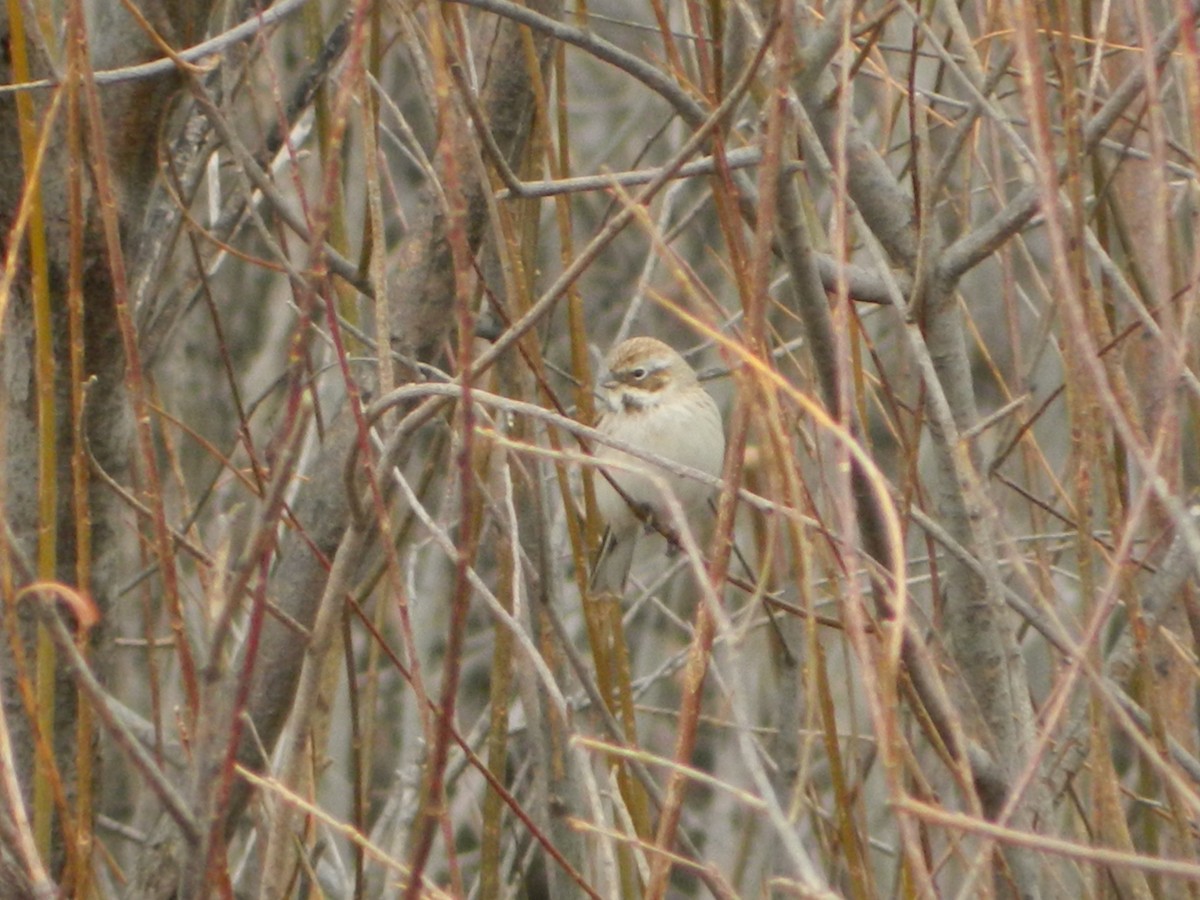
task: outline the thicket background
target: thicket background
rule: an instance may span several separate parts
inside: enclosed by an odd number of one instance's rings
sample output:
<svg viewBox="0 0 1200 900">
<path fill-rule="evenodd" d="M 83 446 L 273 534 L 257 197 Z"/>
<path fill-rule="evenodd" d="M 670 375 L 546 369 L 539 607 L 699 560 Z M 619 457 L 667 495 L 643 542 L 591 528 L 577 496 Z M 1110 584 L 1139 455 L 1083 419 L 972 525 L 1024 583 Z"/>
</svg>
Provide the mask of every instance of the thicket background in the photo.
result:
<svg viewBox="0 0 1200 900">
<path fill-rule="evenodd" d="M 1185 897 L 1200 891 L 1200 768 L 1196 714 L 1200 518 L 1188 507 L 1196 461 L 1200 62 L 1195 3 L 1187 0 L 780 0 L 317 2 L 11 0 L 1 8 L 0 223 L 6 238 L 0 284 L 1 621 L 0 890 L 4 897 L 779 896 Z M 592 373 L 617 338 L 645 332 L 685 350 L 724 409 L 729 447 L 713 541 L 647 560 L 624 598 L 586 596 L 586 571 L 600 531 L 588 498 Z"/>
</svg>

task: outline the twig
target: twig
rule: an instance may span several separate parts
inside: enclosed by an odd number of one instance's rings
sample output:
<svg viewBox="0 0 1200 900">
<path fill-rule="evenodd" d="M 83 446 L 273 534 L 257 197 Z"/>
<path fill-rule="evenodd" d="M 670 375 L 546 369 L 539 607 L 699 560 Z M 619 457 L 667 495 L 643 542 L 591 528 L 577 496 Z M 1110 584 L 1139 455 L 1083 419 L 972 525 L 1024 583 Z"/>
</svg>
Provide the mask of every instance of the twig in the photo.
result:
<svg viewBox="0 0 1200 900">
<path fill-rule="evenodd" d="M 61 658 L 69 668 L 80 691 L 87 696 L 94 711 L 116 745 L 125 755 L 133 766 L 146 780 L 150 788 L 179 828 L 185 841 L 193 846 L 199 843 L 201 832 L 198 823 L 193 820 L 187 800 L 180 795 L 137 738 L 110 708 L 107 693 L 95 677 L 54 607 L 53 597 L 46 597 L 37 601 L 40 617 L 54 641 Z"/>
<path fill-rule="evenodd" d="M 178 62 L 193 63 L 210 56 L 218 56 L 226 49 L 234 44 L 245 41 L 300 10 L 309 0 L 282 0 L 275 6 L 271 7 L 249 20 L 219 35 L 176 54 L 178 61 L 168 57 L 146 63 L 109 70 L 102 70 L 91 73 L 96 85 L 108 85 L 147 79 L 169 74 L 178 70 Z M 58 79 L 41 79 L 19 84 L 0 85 L 0 95 L 51 89 L 60 86 Z"/>
</svg>

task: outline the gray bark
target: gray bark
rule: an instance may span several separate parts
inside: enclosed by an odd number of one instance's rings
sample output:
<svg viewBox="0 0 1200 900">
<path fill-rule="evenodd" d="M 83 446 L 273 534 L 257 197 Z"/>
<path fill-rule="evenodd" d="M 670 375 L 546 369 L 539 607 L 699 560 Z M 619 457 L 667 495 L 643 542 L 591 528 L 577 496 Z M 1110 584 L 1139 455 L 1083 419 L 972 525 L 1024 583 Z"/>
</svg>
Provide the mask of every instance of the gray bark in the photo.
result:
<svg viewBox="0 0 1200 900">
<path fill-rule="evenodd" d="M 38 413 L 34 367 L 34 328 L 27 248 L 19 251 L 20 266 L 5 313 L 0 346 L 0 431 L 3 435 L 3 513 L 22 553 L 35 559 L 39 524 Z M 95 379 L 89 390 L 84 430 L 94 460 L 109 473 L 123 478 L 129 466 L 131 434 L 122 395 L 125 366 L 114 310 L 113 286 L 92 185 L 87 179 L 94 170 L 85 169 L 82 272 L 86 374 Z M 65 114 L 60 112 L 49 143 L 40 185 L 44 215 L 56 380 L 54 388 L 58 514 L 51 526 L 56 537 L 57 580 L 75 585 L 77 548 L 71 485 L 72 428 L 67 337 L 67 294 L 71 251 L 68 193 L 71 161 L 67 153 Z M 122 230 L 140 218 L 141 205 L 157 173 L 155 151 L 159 129 L 177 85 L 169 75 L 101 90 L 106 147 L 89 147 L 87 153 L 107 152 L 116 181 Z M 88 489 L 93 564 L 91 583 L 79 586 L 89 592 L 103 616 L 111 607 L 117 584 L 127 574 L 120 571 L 127 534 L 112 494 L 93 480 Z M 0 671 L 4 680 L 4 712 L 10 726 L 21 784 L 32 785 L 33 729 L 17 687 L 18 674 L 11 641 L 20 642 L 31 662 L 35 629 L 33 610 L 25 603 L 16 614 L 17 633 L 0 643 Z M 91 64 L 100 70 L 139 63 L 159 55 L 138 25 L 115 4 L 103 4 L 96 19 Z M 0 231 L 11 233 L 27 177 L 19 141 L 17 103 L 12 93 L 0 99 Z M 142 3 L 147 16 L 169 39 L 185 42 L 200 31 L 212 2 L 178 2 Z M 74 776 L 74 694 L 64 672 L 60 671 L 54 714 L 54 742 L 58 765 L 70 790 Z M 42 52 L 41 34 L 27 21 L 25 38 L 34 79 L 52 74 L 52 67 Z M 0 13 L 0 36 L 7 47 L 13 40 L 7 10 Z M 50 94 L 43 91 L 32 95 L 40 119 L 46 109 Z M 5 55 L 0 80 L 14 82 L 10 53 Z M 104 668 L 104 653 L 98 653 L 97 666 Z"/>
</svg>

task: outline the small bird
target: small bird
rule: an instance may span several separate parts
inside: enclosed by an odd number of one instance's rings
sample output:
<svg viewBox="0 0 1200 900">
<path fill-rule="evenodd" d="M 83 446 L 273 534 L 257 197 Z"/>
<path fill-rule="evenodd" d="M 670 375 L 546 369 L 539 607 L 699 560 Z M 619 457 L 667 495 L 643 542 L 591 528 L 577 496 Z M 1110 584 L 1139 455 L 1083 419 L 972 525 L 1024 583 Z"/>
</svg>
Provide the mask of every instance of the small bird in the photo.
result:
<svg viewBox="0 0 1200 900">
<path fill-rule="evenodd" d="M 671 346 L 651 337 L 634 337 L 620 344 L 609 353 L 597 392 L 603 408 L 597 427 L 603 433 L 659 457 L 667 463 L 681 464 L 715 476 L 721 473 L 725 449 L 725 438 L 721 413 L 715 401 L 701 385 L 692 367 Z M 633 561 L 636 543 L 650 521 L 669 534 L 697 523 L 712 492 L 712 488 L 602 444 L 594 452 L 598 460 L 620 462 L 634 470 L 601 467 L 601 474 L 595 480 L 596 504 L 607 529 L 592 577 L 592 590 L 620 593 Z M 656 480 L 667 483 L 690 522 L 675 522 Z M 620 491 L 609 482 L 610 476 Z"/>
</svg>

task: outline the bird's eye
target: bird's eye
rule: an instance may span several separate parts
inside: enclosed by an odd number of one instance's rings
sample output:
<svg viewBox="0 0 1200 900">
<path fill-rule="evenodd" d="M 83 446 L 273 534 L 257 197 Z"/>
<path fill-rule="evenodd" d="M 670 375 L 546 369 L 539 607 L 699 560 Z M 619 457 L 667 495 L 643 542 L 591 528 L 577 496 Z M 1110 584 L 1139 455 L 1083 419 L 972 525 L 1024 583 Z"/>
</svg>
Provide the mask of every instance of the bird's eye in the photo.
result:
<svg viewBox="0 0 1200 900">
<path fill-rule="evenodd" d="M 641 381 L 648 375 L 647 370 L 643 367 L 636 367 L 631 372 L 631 377 L 636 381 Z"/>
</svg>

